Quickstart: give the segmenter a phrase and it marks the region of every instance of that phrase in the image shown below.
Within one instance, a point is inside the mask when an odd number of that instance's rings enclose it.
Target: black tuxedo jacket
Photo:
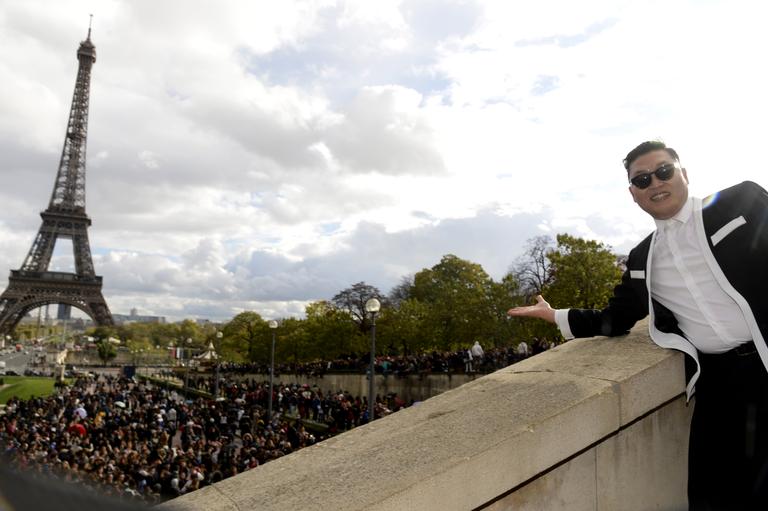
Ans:
[[[757,184],[747,181],[717,193],[703,200],[694,198],[692,220],[706,260],[720,286],[737,304],[743,313],[762,361],[768,371],[768,347],[765,340],[768,336],[768,193]],[[680,330],[673,312],[650,298],[651,266],[655,231],[630,252],[626,270],[607,307],[603,310],[571,309],[568,314],[569,325],[574,337],[589,337],[599,335],[613,336],[625,334],[639,320],[650,314],[649,329],[651,338],[660,346],[684,351],[695,363],[690,368],[687,392],[689,399],[699,374],[698,352]]]

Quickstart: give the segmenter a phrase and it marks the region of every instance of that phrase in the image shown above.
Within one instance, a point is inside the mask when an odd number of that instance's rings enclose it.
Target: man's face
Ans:
[[[636,176],[644,173],[653,172],[664,164],[674,164],[678,166],[670,180],[664,181],[659,180],[656,176],[652,176],[651,183],[647,188],[642,189],[630,184],[629,189],[634,201],[645,211],[655,219],[664,220],[672,217],[682,208],[688,197],[688,180],[686,170],[679,167],[679,163],[665,150],[661,149],[647,153],[639,157],[630,165],[629,174],[630,180]]]

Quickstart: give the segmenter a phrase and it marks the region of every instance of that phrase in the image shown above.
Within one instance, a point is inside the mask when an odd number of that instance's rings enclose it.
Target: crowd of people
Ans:
[[[181,495],[258,466],[368,421],[368,403],[366,398],[355,397],[344,391],[323,391],[315,386],[275,385],[273,396],[275,414],[268,418],[269,385],[254,379],[223,384],[220,398],[185,400],[174,390],[130,378],[103,376],[79,379],[49,397],[24,400],[12,398],[0,418],[0,463],[19,469],[77,483],[109,495],[155,503]],[[376,398],[376,417],[384,416],[407,406],[396,395]]]
[[[534,338],[530,343],[522,342],[514,347],[496,347],[484,350],[477,341],[466,349],[451,351],[430,351],[418,354],[405,355],[389,354],[375,356],[375,372],[386,376],[405,377],[411,375],[476,373],[485,374],[498,370],[552,347],[549,342]],[[365,353],[360,355],[353,353],[333,360],[320,360],[307,363],[281,363],[275,365],[275,374],[293,374],[320,377],[328,373],[353,373],[366,374],[370,368],[370,353]],[[243,374],[269,374],[269,365],[261,363],[222,363],[219,370],[225,373]]]
[[[336,434],[369,422],[368,397],[353,396],[346,391],[323,391],[316,385],[276,384],[272,392],[274,413],[268,417],[269,383],[249,375],[269,373],[267,365],[223,363],[218,395],[188,399],[176,389],[131,378],[112,376],[83,377],[57,391],[54,395],[27,400],[11,399],[0,419],[0,464],[80,484],[106,494],[153,503],[164,501],[251,469]],[[416,355],[379,355],[375,361],[375,373],[399,378],[407,375],[489,373],[549,348],[549,343],[536,340],[511,348],[501,347],[484,350],[477,342],[465,349],[447,352],[432,351]],[[370,361],[368,354],[352,354],[334,360],[276,367],[276,374],[292,373],[319,377],[328,372],[367,374]],[[382,417],[412,404],[393,394],[375,397],[375,417]],[[215,386],[212,375],[193,375],[187,382],[189,388],[211,392]]]

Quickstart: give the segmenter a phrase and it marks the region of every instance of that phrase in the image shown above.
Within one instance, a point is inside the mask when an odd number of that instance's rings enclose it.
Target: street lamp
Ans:
[[[182,348],[182,357],[185,350],[187,354],[185,373],[184,393],[185,401],[188,399],[189,374],[192,361],[192,348],[191,350],[192,339],[187,337],[186,342],[186,349]]]
[[[214,389],[214,399],[217,399],[219,394],[219,369],[220,367],[219,354],[215,352],[216,360],[215,376]],[[221,341],[223,337],[223,332],[217,330],[216,334],[217,342],[217,347],[220,351],[221,347]]]
[[[371,339],[369,388],[368,404],[369,410],[369,422],[373,422],[375,413],[374,398],[374,385],[375,363],[375,318],[380,309],[381,305],[379,300],[375,298],[370,298],[365,304],[366,311],[371,314],[372,322]]]
[[[144,349],[145,348],[142,348],[138,350],[137,364],[137,368],[136,371],[137,375],[140,374],[141,365],[143,357]]]
[[[168,364],[169,368],[166,372],[164,376],[165,379],[170,380],[170,378],[178,373],[172,369],[177,365],[176,359],[177,349],[175,345],[173,340],[171,340],[166,347],[166,357],[164,357],[168,359]]]
[[[273,406],[273,387],[274,365],[274,354],[275,348],[276,330],[278,326],[278,322],[274,320],[269,320],[268,325],[272,332],[271,355],[270,371],[269,386],[268,409],[268,419],[271,423],[272,418]]]

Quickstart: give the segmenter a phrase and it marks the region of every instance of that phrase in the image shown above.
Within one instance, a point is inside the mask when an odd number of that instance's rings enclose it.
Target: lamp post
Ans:
[[[275,320],[269,320],[268,325],[272,331],[271,354],[269,385],[268,408],[268,419],[271,423],[273,410],[273,398],[274,364],[274,357],[276,334],[276,330],[278,326],[278,322]]]
[[[173,340],[171,340],[166,347],[167,352],[164,358],[168,358],[168,369],[163,376],[164,379],[170,380],[172,376],[176,375],[178,373],[173,369],[177,366],[176,357],[177,350]]]
[[[184,393],[185,402],[188,398],[189,374],[192,361],[192,348],[191,350],[192,338],[187,338],[185,342],[187,346],[186,349],[182,348],[182,357],[185,350],[187,354],[185,373]]]
[[[67,324],[66,320],[62,320],[62,324],[63,326],[61,336],[61,349],[64,349],[66,346],[66,334]]]
[[[137,366],[136,371],[137,375],[140,374],[141,366],[142,361],[144,352],[144,348],[140,348],[138,351]]]
[[[214,399],[217,399],[219,394],[219,366],[220,368],[219,352],[215,353],[216,359],[215,375],[214,390]],[[217,347],[219,351],[222,337],[223,339],[223,332],[217,330],[216,334],[217,342],[218,346]]]
[[[365,304],[366,311],[371,314],[372,321],[371,338],[370,366],[368,406],[369,410],[369,423],[373,421],[375,413],[374,392],[375,359],[375,318],[380,309],[381,304],[379,300],[375,298],[370,298]]]

